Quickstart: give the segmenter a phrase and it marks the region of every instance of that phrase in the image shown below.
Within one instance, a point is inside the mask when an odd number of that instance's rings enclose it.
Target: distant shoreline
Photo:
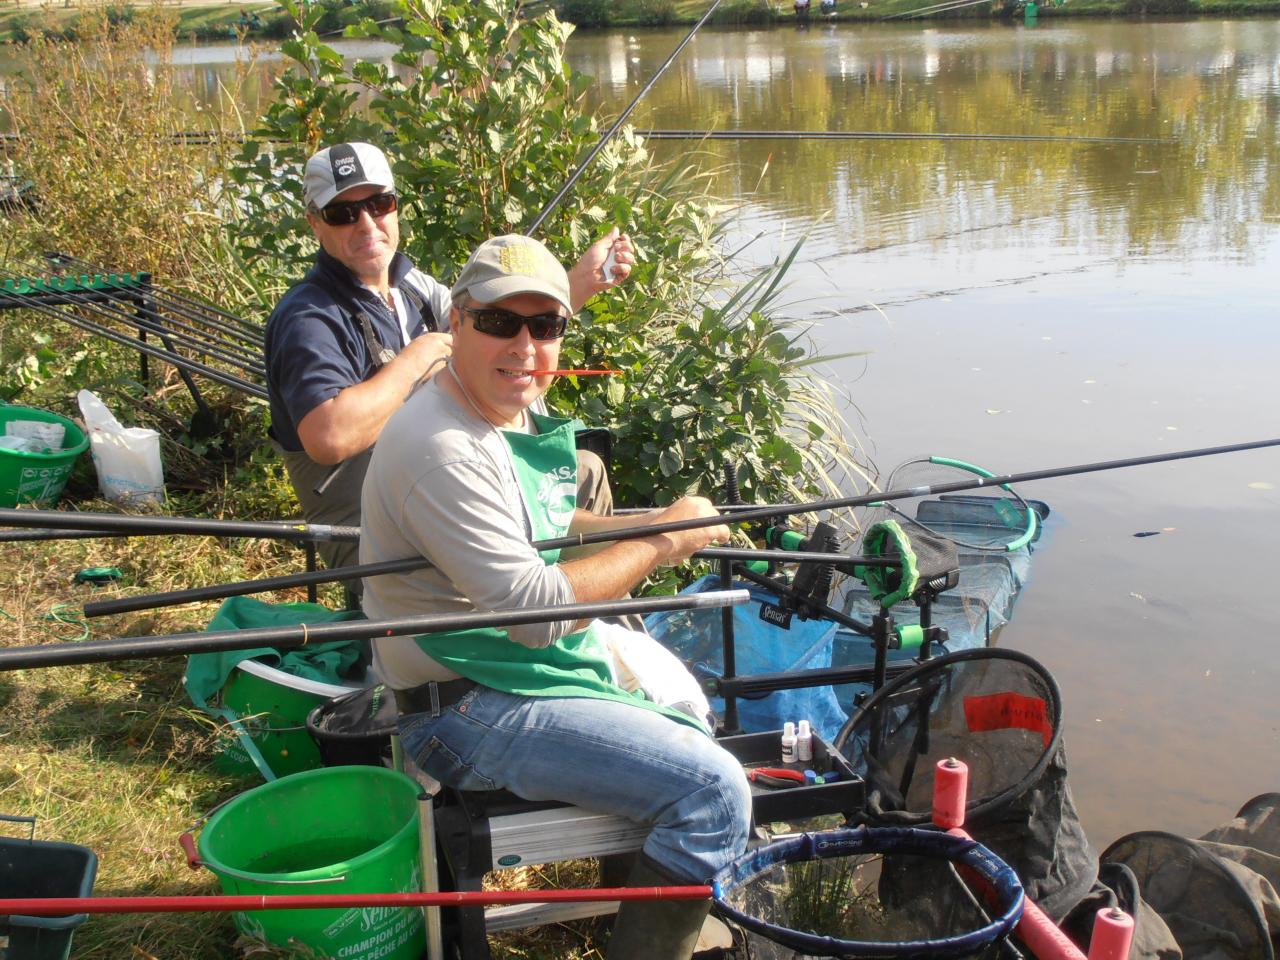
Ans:
[[[166,0],[160,6],[177,14],[176,38],[208,42],[226,39],[279,40],[289,36],[291,23],[275,0]],[[1272,16],[1280,14],[1280,0],[1035,0],[1039,20],[1046,21],[1063,17],[1105,17],[1192,20],[1206,18]],[[761,6],[749,9],[739,22],[718,21],[715,26],[753,29],[785,25],[818,27],[834,23],[870,23],[898,17],[931,5],[937,0],[866,0],[839,0],[835,17],[820,13],[820,0],[811,0],[808,18],[798,17],[791,3],[779,0],[770,7]],[[74,0],[64,0],[64,6],[50,6],[46,0],[20,0],[0,13],[0,43],[21,42],[43,34],[72,39],[79,18],[86,7]],[[909,19],[933,24],[1025,19],[1025,0],[994,0],[931,16],[916,15]],[[670,21],[662,24],[642,23],[634,18],[616,17],[605,27],[578,26],[585,31],[691,26],[705,9],[703,0],[679,0]],[[111,6],[112,11],[146,9],[147,3],[118,3]],[[346,7],[347,17],[358,20],[363,3]]]

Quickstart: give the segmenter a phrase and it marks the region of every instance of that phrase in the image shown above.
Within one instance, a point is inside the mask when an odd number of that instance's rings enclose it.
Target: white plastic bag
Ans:
[[[80,390],[77,398],[89,435],[92,458],[98,474],[100,490],[105,499],[125,506],[159,505],[164,499],[164,480],[160,454],[158,432],[145,428],[124,428],[100,399],[90,391]]]

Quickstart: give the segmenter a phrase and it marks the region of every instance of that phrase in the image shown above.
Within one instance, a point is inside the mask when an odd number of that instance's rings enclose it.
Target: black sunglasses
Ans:
[[[362,210],[367,210],[372,218],[377,219],[397,210],[397,195],[393,192],[385,192],[360,200],[332,203],[320,209],[319,215],[326,224],[333,226],[351,225],[358,221]]]
[[[526,316],[506,309],[494,307],[476,309],[462,306],[461,310],[473,318],[475,331],[503,339],[511,339],[518,334],[522,326],[527,326],[532,339],[542,341],[556,340],[563,336],[567,327],[568,318],[555,313],[545,313]]]

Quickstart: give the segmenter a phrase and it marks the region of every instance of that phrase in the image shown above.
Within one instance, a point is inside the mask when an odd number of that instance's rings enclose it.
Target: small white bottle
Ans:
[[[797,762],[797,737],[795,724],[790,721],[785,721],[781,741],[781,759],[784,764]]]
[[[813,744],[810,723],[806,718],[799,721],[796,739],[796,758],[801,763],[807,763],[811,761],[813,756]]]

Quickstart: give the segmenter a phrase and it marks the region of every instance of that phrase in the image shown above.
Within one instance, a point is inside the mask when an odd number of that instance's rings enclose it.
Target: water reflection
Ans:
[[[1201,245],[1233,258],[1248,257],[1254,240],[1241,221],[1278,216],[1275,136],[1280,50],[1280,25],[1269,22],[1158,24],[1094,23],[1033,30],[1005,25],[934,29],[885,26],[811,31],[702,32],[632,117],[639,126],[711,129],[877,131],[1148,138],[1172,141],[1149,145],[962,143],[929,141],[709,143],[704,149],[724,164],[719,191],[736,196],[751,189],[762,214],[813,219],[831,213],[820,239],[842,251],[938,235],[944,224],[956,229],[1047,219],[1108,239],[1112,252],[1142,254]],[[628,101],[680,34],[645,34],[643,46],[619,35],[576,37],[572,60],[576,68],[604,79],[599,94],[614,106]],[[663,143],[657,148],[666,154],[689,147]]]

